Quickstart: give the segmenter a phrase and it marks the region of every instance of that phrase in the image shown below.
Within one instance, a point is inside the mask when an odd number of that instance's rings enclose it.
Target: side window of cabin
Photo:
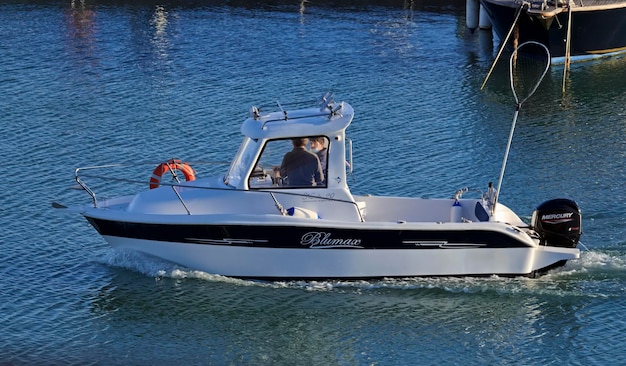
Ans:
[[[248,184],[251,189],[257,188],[297,188],[326,187],[326,181],[328,146],[328,138],[309,137],[307,138],[283,139],[271,140],[267,142],[260,155],[248,180]]]

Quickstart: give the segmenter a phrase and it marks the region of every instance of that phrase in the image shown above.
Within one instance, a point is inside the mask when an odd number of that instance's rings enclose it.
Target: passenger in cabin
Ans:
[[[320,161],[324,175],[324,177],[327,177],[327,160],[328,150],[325,146],[326,138],[321,136],[317,136],[319,137],[314,137],[310,139],[310,151],[315,153],[318,157]]]
[[[283,184],[292,187],[306,187],[323,185],[325,177],[319,159],[317,155],[307,150],[306,146],[308,142],[308,138],[292,138],[293,149],[285,155],[279,170],[280,175],[283,179]]]

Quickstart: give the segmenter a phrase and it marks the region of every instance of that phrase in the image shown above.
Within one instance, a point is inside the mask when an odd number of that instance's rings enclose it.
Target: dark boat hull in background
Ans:
[[[579,1],[571,8],[570,58],[572,62],[581,61],[626,53],[626,0],[615,1],[589,0],[580,5]],[[537,41],[547,46],[551,54],[553,64],[565,63],[569,19],[570,13],[566,2],[561,6],[541,6],[542,2],[532,2],[530,6],[525,7],[519,17],[516,31],[512,32],[509,42],[513,45],[529,41]],[[500,39],[504,40],[514,22],[517,10],[521,7],[521,3],[515,0],[479,0],[490,17],[494,30]]]

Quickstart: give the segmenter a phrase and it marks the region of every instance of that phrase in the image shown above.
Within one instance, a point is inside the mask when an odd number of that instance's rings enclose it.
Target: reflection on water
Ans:
[[[158,5],[155,7],[155,11],[150,23],[154,26],[155,33],[153,38],[153,42],[158,53],[158,58],[168,58],[167,50],[169,43],[168,36],[166,32],[168,24],[168,13],[163,6]]]
[[[96,67],[98,61],[95,55],[96,40],[95,35],[96,30],[95,22],[96,13],[86,4],[84,0],[79,1],[73,0],[71,3],[70,8],[65,11],[65,15],[66,30],[65,34],[68,47],[68,52],[76,65],[92,68]]]
[[[176,24],[172,23],[171,19],[176,17],[176,12],[171,12],[161,5],[156,5],[150,9],[136,9],[129,20],[132,38],[128,40],[132,45],[132,50],[136,53],[134,58],[140,62],[137,66],[129,63],[128,67],[134,67],[139,66],[142,71],[149,75],[157,81],[162,81],[166,78],[164,74],[171,74],[174,62],[170,54],[170,50],[175,44],[172,39],[176,37]]]

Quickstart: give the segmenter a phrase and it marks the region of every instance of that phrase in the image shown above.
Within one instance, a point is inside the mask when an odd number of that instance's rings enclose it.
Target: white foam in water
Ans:
[[[539,278],[514,277],[510,278],[496,276],[482,277],[423,277],[368,280],[333,280],[265,281],[246,280],[229,277],[186,268],[167,261],[131,250],[111,249],[104,258],[104,264],[115,267],[120,267],[159,279],[163,278],[184,279],[188,278],[216,282],[230,283],[241,286],[255,286],[275,288],[300,288],[309,291],[371,291],[383,289],[413,290],[426,289],[437,289],[452,293],[478,293],[486,291],[495,291],[507,293],[515,293],[527,291],[533,291],[543,292],[550,289],[545,285],[555,281],[572,279],[598,272],[609,273],[621,272],[626,270],[626,255],[599,251],[585,251],[581,253],[581,259],[568,261],[566,265],[555,269]]]
[[[161,272],[171,271],[175,269],[175,265],[171,263],[161,260],[155,257],[151,257],[135,251],[120,249],[110,249],[107,253],[103,260],[104,263],[110,266],[123,268],[138,272],[148,276],[159,277]]]
[[[623,252],[611,251],[596,250],[582,252],[580,259],[568,262],[562,269],[561,272],[566,273],[596,273],[601,272],[608,276],[615,275],[626,275],[626,256]]]
[[[187,278],[218,282],[225,282],[240,285],[263,285],[264,283],[255,281],[238,279],[215,274],[211,274],[201,271],[189,269],[168,261],[132,250],[118,249],[110,249],[103,260],[104,264],[115,267],[119,267],[140,273],[158,279],[164,278],[183,279]]]

